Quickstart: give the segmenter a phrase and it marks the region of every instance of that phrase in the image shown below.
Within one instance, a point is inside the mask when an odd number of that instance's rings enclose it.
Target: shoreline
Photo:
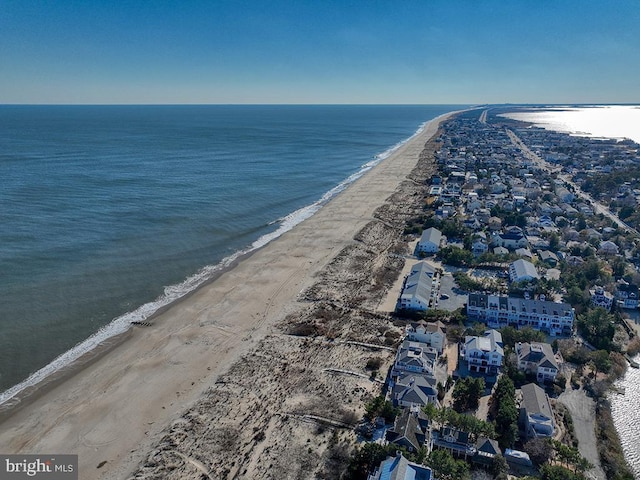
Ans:
[[[179,283],[174,284],[167,288],[182,291],[175,297],[166,299],[161,296],[134,309],[123,313],[68,350],[62,353],[46,365],[32,373],[20,382],[0,391],[0,423],[16,408],[20,408],[42,388],[49,389],[52,383],[59,383],[101,355],[129,337],[134,326],[152,321],[176,304],[186,299],[200,289],[205,287],[270,243],[315,214],[326,204],[377,165],[392,155],[400,148],[421,134],[429,122],[423,122],[412,135],[374,156],[374,159],[362,165],[360,169],[343,180],[313,203],[304,206],[270,223],[280,225],[273,231],[262,235],[249,245],[222,259],[216,264],[206,265]],[[150,313],[144,313],[148,306],[153,308]],[[182,287],[190,284],[194,286]]]
[[[452,112],[430,120],[420,132],[347,187],[312,216],[271,242],[241,258],[214,278],[154,315],[154,326],[145,328],[132,328],[128,339],[49,389],[3,421],[0,443],[6,453],[50,452],[79,454],[81,478],[121,478],[137,467],[171,422],[195,402],[213,385],[217,377],[235,365],[244,356],[256,352],[256,346],[273,332],[273,328],[299,305],[298,294],[312,285],[316,277],[371,219],[375,209],[383,204],[406,178],[417,163],[426,142],[435,135],[440,122],[458,112]],[[100,470],[95,466],[104,461],[109,465]]]

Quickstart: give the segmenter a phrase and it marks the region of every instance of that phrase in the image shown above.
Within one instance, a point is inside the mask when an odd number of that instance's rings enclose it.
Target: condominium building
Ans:
[[[554,336],[572,335],[575,315],[574,309],[568,303],[559,303],[542,300],[536,300],[477,293],[468,294],[467,313],[469,320],[475,320],[485,323],[491,328],[499,328],[510,326],[517,328],[529,327]]]

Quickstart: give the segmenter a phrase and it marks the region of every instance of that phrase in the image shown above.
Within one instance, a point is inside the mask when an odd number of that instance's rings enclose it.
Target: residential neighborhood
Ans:
[[[577,188],[591,185],[590,178],[639,161],[637,144],[579,138],[517,124],[496,113],[482,124],[476,113],[462,114],[444,125],[436,158],[438,169],[425,187],[425,215],[409,221],[405,231],[409,244],[408,269],[398,292],[395,314],[399,321],[405,319],[404,336],[389,374],[386,398],[399,412],[393,425],[388,426],[380,442],[397,447],[370,478],[437,478],[435,457],[449,456],[462,469],[484,469],[496,478],[537,474],[571,449],[574,460],[566,465],[579,475],[592,468],[597,478],[601,463],[597,457],[584,458],[571,424],[567,422],[574,404],[568,400],[570,390],[592,393],[615,364],[627,365],[616,344],[618,338],[635,336],[632,316],[638,307],[640,238],[633,228],[622,226],[617,217],[601,213],[600,206]],[[599,195],[611,206],[636,205],[640,202],[640,184],[623,185],[616,196]],[[548,455],[541,461],[538,450],[540,444],[549,445]],[[416,475],[398,476],[400,465]],[[424,464],[411,464],[410,458],[431,459]],[[584,172],[577,166],[588,159],[588,168]]]

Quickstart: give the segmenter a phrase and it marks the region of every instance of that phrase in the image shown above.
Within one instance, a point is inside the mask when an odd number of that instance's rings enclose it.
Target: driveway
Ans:
[[[574,390],[570,387],[558,397],[558,400],[566,406],[570,412],[572,417],[575,433],[579,443],[578,447],[580,454],[593,464],[595,467],[588,472],[594,478],[598,480],[605,480],[606,476],[601,467],[597,446],[595,432],[595,402],[587,396],[583,389]]]

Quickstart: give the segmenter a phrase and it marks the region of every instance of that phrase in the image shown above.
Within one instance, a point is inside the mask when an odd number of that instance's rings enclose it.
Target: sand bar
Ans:
[[[0,450],[4,453],[73,453],[79,455],[79,476],[83,479],[127,478],[146,457],[169,424],[197,401],[222,373],[257,346],[285,316],[299,308],[299,293],[313,285],[317,275],[343,249],[354,242],[354,235],[371,221],[373,213],[400,185],[415,166],[427,140],[431,138],[446,115],[430,122],[424,130],[322,208],[317,214],[261,249],[213,282],[176,304],[156,318],[152,327],[135,327],[132,336],[108,353],[12,415],[0,425]]]

